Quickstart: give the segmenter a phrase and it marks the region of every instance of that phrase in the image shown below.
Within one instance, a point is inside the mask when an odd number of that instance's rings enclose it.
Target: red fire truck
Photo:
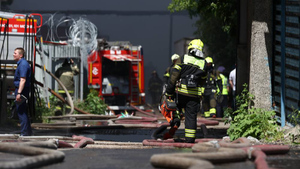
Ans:
[[[88,61],[88,84],[89,88],[95,89],[99,91],[99,95],[103,97],[105,103],[109,105],[110,109],[116,111],[129,110],[133,110],[133,106],[142,109],[145,102],[144,75],[144,63],[142,46],[134,46],[129,43],[131,42],[107,42],[104,40],[99,40],[98,50],[94,52],[89,56]]]
[[[41,27],[42,23],[42,18],[41,14],[34,13],[25,15],[26,14],[20,14],[0,11],[0,44],[1,48],[0,57],[0,107],[3,109],[0,109],[0,115],[6,115],[7,107],[7,103],[11,103],[15,98],[14,93],[15,87],[13,81],[15,70],[17,65],[13,57],[14,49],[18,47],[23,47],[26,52],[25,56],[26,60],[31,61],[32,72],[34,71],[35,51],[35,46],[37,35],[37,29]],[[34,118],[34,98],[35,97],[30,97],[30,115]],[[34,90],[32,90],[31,96],[34,94]]]

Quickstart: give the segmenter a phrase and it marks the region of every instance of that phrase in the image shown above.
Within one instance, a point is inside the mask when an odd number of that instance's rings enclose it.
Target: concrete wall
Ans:
[[[249,84],[249,92],[255,96],[254,105],[258,108],[262,108],[270,110],[271,106],[271,64],[270,64],[272,56],[272,7],[273,1],[271,0],[259,1],[261,0],[250,0],[246,1],[240,1],[240,30],[238,51],[237,66],[237,92],[240,93],[243,89],[242,85],[245,83]]]

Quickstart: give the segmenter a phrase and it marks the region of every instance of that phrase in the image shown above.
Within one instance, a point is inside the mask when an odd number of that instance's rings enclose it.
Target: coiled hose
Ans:
[[[4,162],[0,162],[0,168],[6,169],[9,168],[35,168],[54,163],[63,161],[65,157],[64,153],[60,151],[34,147],[28,146],[23,145],[25,144],[11,143],[0,143],[0,150],[1,152],[5,152],[17,154],[28,155],[32,157],[26,157],[16,161]]]

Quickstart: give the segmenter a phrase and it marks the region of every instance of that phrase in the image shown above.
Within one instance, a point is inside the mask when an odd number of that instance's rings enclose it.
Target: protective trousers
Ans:
[[[28,115],[28,109],[26,101],[19,105],[16,104],[16,108],[20,123],[21,128],[21,132],[20,135],[23,136],[31,136],[32,134],[32,130],[30,122]],[[28,100],[29,98],[29,89],[28,87],[24,87],[22,93]],[[15,91],[15,96],[17,96],[18,92],[18,88],[16,88]]]
[[[216,108],[217,104],[215,96],[215,93],[212,93],[208,95],[204,95],[203,102],[203,106],[204,116],[207,117],[216,117]]]
[[[189,143],[195,143],[197,124],[197,112],[199,112],[200,108],[200,97],[191,97],[179,94],[178,97],[178,106],[179,110],[180,110],[184,109],[185,113],[185,141]]]
[[[71,109],[71,107],[67,104],[60,101],[58,101],[56,106],[55,109],[55,115],[57,116],[70,113]],[[58,91],[61,96],[66,100],[67,100],[67,95],[64,90],[60,90]],[[74,91],[72,90],[70,90],[68,91],[71,97],[72,97],[72,102],[74,99]]]

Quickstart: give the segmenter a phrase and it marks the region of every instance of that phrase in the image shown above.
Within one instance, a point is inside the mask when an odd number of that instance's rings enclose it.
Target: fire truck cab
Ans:
[[[144,63],[142,46],[134,46],[127,42],[122,41],[120,42],[107,42],[104,40],[98,40],[98,50],[94,52],[89,56],[88,61],[88,87],[91,89],[95,89],[99,91],[99,95],[103,98],[106,104],[113,110],[118,112],[119,111],[127,110],[128,111],[133,110],[132,105],[139,107],[140,109],[144,109],[143,106],[145,102],[144,75]]]

